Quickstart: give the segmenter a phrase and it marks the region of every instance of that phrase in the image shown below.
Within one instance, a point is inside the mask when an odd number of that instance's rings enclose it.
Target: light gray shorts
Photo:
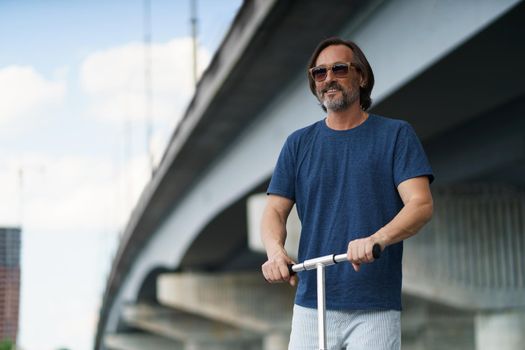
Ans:
[[[328,350],[401,350],[401,343],[400,311],[393,310],[365,311],[354,310],[348,311],[326,310],[326,333]],[[318,350],[318,328],[317,309],[307,308],[294,304],[292,325],[292,329],[290,337],[289,350]]]

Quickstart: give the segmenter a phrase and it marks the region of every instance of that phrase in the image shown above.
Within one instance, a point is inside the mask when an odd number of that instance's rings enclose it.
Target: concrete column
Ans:
[[[145,349],[166,350],[179,350],[183,349],[181,343],[162,337],[150,334],[134,333],[123,333],[119,334],[107,334],[104,338],[104,348],[111,350],[141,350]]]
[[[122,317],[126,324],[134,328],[142,330],[144,332],[155,334],[178,341],[182,343],[193,342],[197,344],[212,344],[216,345],[223,344],[227,347],[231,344],[257,342],[261,343],[261,338],[259,334],[210,319],[205,318],[201,316],[159,306],[144,304],[126,305],[122,311]]]
[[[266,193],[261,193],[250,196],[247,201],[248,227],[248,245],[251,250],[265,254],[266,251],[262,243],[261,236],[260,224],[263,212],[266,205],[267,197]],[[297,259],[301,228],[301,224],[296,207],[294,205],[288,217],[286,225],[287,232],[287,236],[285,244],[285,248],[291,258]]]
[[[272,333],[276,331],[289,332],[291,323],[294,294],[296,290],[285,284],[270,284],[265,282],[260,272],[245,272],[241,273],[208,274],[204,273],[170,273],[159,275],[157,282],[157,299],[163,305],[223,323],[258,334]]]
[[[503,350],[511,350],[523,348],[523,344],[525,344],[525,309],[520,309],[506,310],[502,311],[481,313],[477,314],[475,318],[475,330],[476,350],[490,350],[494,349]]]
[[[266,334],[263,339],[263,343],[262,350],[284,350],[288,349],[289,337],[289,332],[282,332],[277,331]]]
[[[184,350],[260,350],[260,341],[258,344],[254,342],[243,342],[219,343],[206,342],[196,341],[189,341],[184,344]]]
[[[401,317],[402,335],[402,350],[474,350],[474,321],[472,313],[459,310],[434,303],[415,297],[404,295],[404,310]]]
[[[215,344],[199,342],[189,341],[184,344],[184,350],[220,350],[235,349],[235,350],[239,349],[239,347],[233,346],[232,348],[231,343],[229,347],[224,344]]]

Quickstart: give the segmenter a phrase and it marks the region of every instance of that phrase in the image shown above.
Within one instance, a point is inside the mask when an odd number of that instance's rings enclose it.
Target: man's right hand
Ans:
[[[292,286],[297,286],[297,275],[293,275],[291,276],[287,265],[292,265],[296,263],[287,255],[285,251],[280,251],[270,256],[268,260],[262,265],[262,271],[265,278],[267,282],[272,283],[277,283],[288,282]]]
[[[288,265],[294,263],[287,253],[284,247],[286,239],[286,222],[290,212],[294,204],[293,200],[280,196],[270,194],[267,198],[267,203],[263,215],[261,223],[261,237],[267,253],[268,259],[262,266],[262,272],[266,280],[270,283],[288,282],[294,287],[297,283],[297,275],[290,276]]]

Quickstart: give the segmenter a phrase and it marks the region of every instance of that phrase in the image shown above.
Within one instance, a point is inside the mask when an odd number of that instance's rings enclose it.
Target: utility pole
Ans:
[[[144,78],[145,100],[146,137],[146,152],[148,157],[150,174],[153,174],[153,156],[151,148],[152,129],[153,121],[153,103],[152,64],[152,51],[151,47],[152,45],[151,0],[144,0],[144,16],[143,20],[144,24]]]
[[[24,186],[24,170],[22,166],[19,166],[18,171],[18,193],[19,199],[18,197],[19,202],[18,204],[19,206],[18,211],[19,209],[18,218],[19,222],[19,226],[22,227],[24,219],[24,196],[23,192]]]
[[[25,220],[25,195],[28,173],[31,174],[45,175],[46,171],[46,167],[45,164],[26,164],[20,163],[17,170],[17,178],[18,182],[17,186],[18,194],[18,213],[14,215],[18,217],[18,224],[21,228]],[[16,219],[13,220],[16,221]]]
[[[193,45],[193,70],[194,86],[197,87],[197,66],[198,62],[197,51],[197,20],[198,22],[197,15],[197,0],[190,0],[191,14],[191,29]]]

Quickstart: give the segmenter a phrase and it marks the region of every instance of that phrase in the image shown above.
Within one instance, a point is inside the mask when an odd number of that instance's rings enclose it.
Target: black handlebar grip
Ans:
[[[374,259],[379,259],[381,255],[381,247],[377,242],[373,247],[372,252]]]
[[[381,255],[381,247],[377,242],[373,247],[372,252],[374,259],[379,259]],[[296,272],[292,270],[293,265],[292,264],[288,264],[288,269],[290,276],[292,276],[296,274]]]

